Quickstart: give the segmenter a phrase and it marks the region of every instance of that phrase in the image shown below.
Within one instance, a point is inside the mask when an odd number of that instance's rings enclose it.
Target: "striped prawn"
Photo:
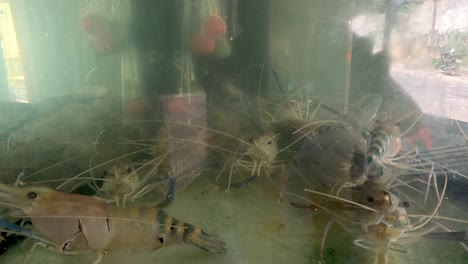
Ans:
[[[44,238],[35,243],[31,251],[38,245],[66,255],[75,255],[90,251],[96,254],[94,264],[98,264],[109,251],[128,248],[149,249],[157,249],[171,245],[186,243],[214,253],[226,253],[225,243],[218,238],[210,236],[198,227],[177,219],[167,214],[159,208],[131,207],[115,207],[97,198],[74,194],[70,194],[43,187],[11,187],[0,183],[0,205],[20,210],[14,216],[30,219],[36,234]]]
[[[345,183],[341,182],[337,182],[338,189],[337,194],[341,191],[342,187],[349,187],[361,184],[371,177],[375,176],[380,177],[384,175],[389,175],[389,171],[384,171],[388,167],[405,170],[421,172],[430,172],[426,170],[422,171],[420,166],[414,166],[404,161],[413,154],[417,153],[417,149],[401,154],[402,150],[402,137],[408,133],[418,122],[421,115],[403,132],[399,125],[404,116],[399,120],[394,120],[391,114],[387,114],[380,111],[382,102],[382,97],[371,94],[361,99],[349,115],[345,116],[355,131],[362,132],[362,140],[366,146],[364,150],[354,151],[352,159],[352,165],[349,170],[350,181]]]
[[[321,253],[322,263],[325,263],[323,259],[323,251],[325,247],[325,239],[332,224],[336,222],[344,229],[354,236],[353,244],[360,247],[375,252],[373,264],[387,264],[390,251],[408,253],[403,244],[426,239],[441,239],[459,241],[466,251],[466,245],[461,242],[466,242],[466,232],[452,232],[450,228],[438,220],[446,220],[466,224],[466,220],[440,216],[437,214],[443,201],[448,179],[446,175],[444,185],[440,193],[437,197],[436,205],[426,215],[412,214],[407,212],[410,202],[401,200],[399,196],[385,184],[375,181],[367,180],[353,192],[353,199],[348,199],[308,189],[304,190],[308,193],[320,196],[321,200],[310,200],[298,197],[307,201],[312,205],[305,208],[320,208],[332,216],[325,228],[321,246]],[[298,207],[305,207],[304,205],[292,204]],[[414,222],[409,219],[420,219]],[[442,229],[439,233],[433,232]]]

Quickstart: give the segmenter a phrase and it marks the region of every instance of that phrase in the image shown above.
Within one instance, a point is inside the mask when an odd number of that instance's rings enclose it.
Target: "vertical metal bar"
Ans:
[[[438,0],[433,0],[434,4],[433,9],[432,24],[432,31],[435,31],[436,20],[437,10],[437,4]]]
[[[350,19],[348,21],[348,31],[347,50],[346,54],[345,71],[344,93],[344,100],[343,111],[344,113],[348,113],[349,102],[350,90],[351,68],[352,56],[353,38],[352,23],[352,15],[354,15],[355,11],[355,0],[351,1],[350,9],[352,14]]]
[[[393,0],[386,0],[386,6],[384,27],[383,36],[383,52],[387,54],[389,47],[391,32],[391,28],[393,20],[393,10],[391,2]]]
[[[183,0],[183,12],[182,23],[181,35],[182,33],[181,40],[181,45],[180,47],[182,56],[181,77],[179,89],[179,94],[184,94],[184,89],[188,84],[190,77],[190,65],[189,67],[190,62],[189,58],[190,54],[188,52],[186,48],[187,39],[190,16],[190,0]]]

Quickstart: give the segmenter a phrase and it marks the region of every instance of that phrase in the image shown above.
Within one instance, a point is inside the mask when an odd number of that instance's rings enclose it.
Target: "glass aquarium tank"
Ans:
[[[468,0],[73,0],[0,0],[0,263],[229,263],[308,263],[468,263],[468,59]]]

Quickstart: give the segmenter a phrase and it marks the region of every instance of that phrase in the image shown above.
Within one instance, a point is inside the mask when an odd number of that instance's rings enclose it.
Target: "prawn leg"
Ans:
[[[225,244],[221,239],[209,235],[198,227],[175,218],[167,214],[159,208],[135,207],[119,207],[113,206],[101,199],[77,194],[70,194],[43,187],[10,187],[0,183],[0,205],[18,209],[31,220],[33,226],[39,234],[38,238],[30,236],[38,240],[31,250],[31,253],[39,245],[62,254],[71,255],[79,254],[89,251],[96,253],[98,258],[93,262],[97,264],[108,251],[139,247],[153,249],[184,243],[189,244],[210,252],[222,254],[226,252]],[[15,229],[21,233],[27,233],[20,226],[16,226],[6,222],[6,228]],[[170,188],[167,200],[172,200],[175,189]],[[172,182],[172,187],[175,181],[173,177]]]
[[[173,175],[169,179],[169,189],[167,194],[166,199],[157,205],[155,206],[158,208],[163,209],[169,206],[171,203],[175,198],[176,179]]]

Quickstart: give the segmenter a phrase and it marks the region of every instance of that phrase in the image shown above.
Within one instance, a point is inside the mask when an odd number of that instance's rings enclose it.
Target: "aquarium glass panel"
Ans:
[[[351,263],[397,264],[468,263],[468,0],[0,0],[0,263],[180,263],[213,264],[266,263],[270,264]]]

